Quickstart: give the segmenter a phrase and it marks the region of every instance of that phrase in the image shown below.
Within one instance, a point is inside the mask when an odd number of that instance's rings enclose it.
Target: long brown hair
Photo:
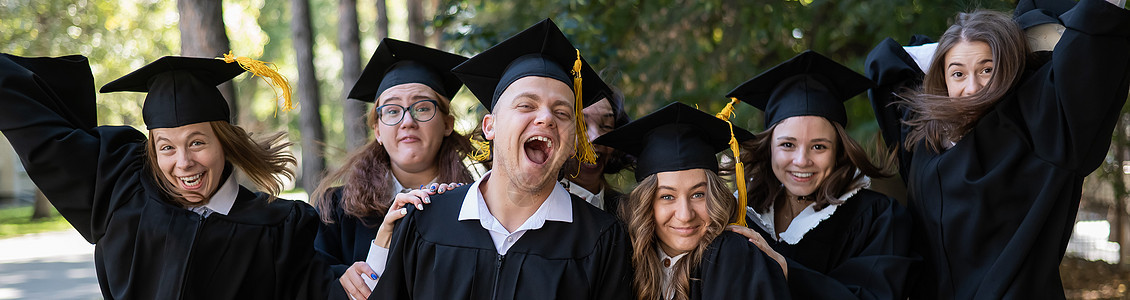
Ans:
[[[392,190],[391,160],[389,154],[383,145],[371,139],[366,145],[351,152],[342,167],[326,176],[319,184],[312,198],[323,222],[334,223],[333,213],[335,205],[340,205],[346,214],[362,220],[370,216],[383,216],[387,211],[396,192]],[[472,178],[463,161],[471,152],[471,145],[467,138],[453,130],[450,134],[444,137],[437,155],[437,163],[439,167],[438,182],[471,182]],[[450,100],[438,94],[437,108],[442,114],[433,119],[445,120],[450,114]],[[326,193],[339,182],[343,182],[341,204],[334,204]],[[375,112],[376,106],[372,106],[366,118],[368,126],[374,131],[379,121]],[[379,224],[364,224],[368,226],[378,226]]]
[[[273,201],[283,188],[283,178],[276,175],[282,175],[289,179],[294,179],[295,173],[292,167],[297,164],[297,159],[286,149],[293,144],[285,139],[286,132],[277,132],[260,139],[255,139],[241,127],[233,125],[226,121],[208,121],[224,152],[225,161],[229,162],[240,169],[255,185],[259,190],[271,195],[266,201]],[[154,140],[151,138],[147,140],[146,155],[151,175],[156,179],[160,188],[177,204],[184,206],[196,205],[184,199],[183,195],[174,191],[172,184],[165,179],[157,162]],[[208,201],[211,195],[207,195],[204,201]],[[149,137],[153,136],[152,129]]]
[[[907,100],[898,102],[914,113],[905,123],[913,128],[906,138],[904,148],[914,150],[917,144],[922,141],[933,151],[940,152],[945,141],[957,141],[974,126],[976,122],[986,113],[1019,82],[1021,72],[1025,66],[1027,51],[1027,40],[1019,27],[1006,13],[990,10],[977,10],[971,13],[959,13],[953,25],[942,35],[920,88],[902,92],[900,96]],[[994,67],[990,82],[979,92],[971,96],[949,97],[946,83],[945,56],[957,43],[962,42],[984,42],[991,48]]]
[[[847,133],[839,123],[829,121],[833,126],[838,137],[835,147],[835,164],[827,179],[815,191],[815,210],[819,211],[829,205],[837,205],[843,202],[837,198],[852,188],[858,188],[854,184],[864,176],[883,178],[893,176],[896,157],[894,151],[886,151],[880,148],[876,152],[885,156],[881,162],[873,163],[865,149]],[[784,199],[786,194],[781,182],[773,173],[772,162],[773,133],[779,123],[764,131],[754,135],[756,137],[741,144],[743,152],[741,157],[745,166],[746,176],[751,179],[747,193],[748,205],[759,212],[766,212],[776,201]]]
[[[631,259],[635,270],[633,285],[638,299],[663,299],[664,288],[662,284],[663,268],[656,251],[659,241],[655,231],[657,226],[654,214],[653,203],[657,196],[658,180],[656,175],[652,174],[643,179],[639,185],[630,193],[626,203],[621,204],[621,216],[625,216],[633,250]],[[690,299],[689,290],[692,270],[698,267],[708,245],[725,229],[725,225],[737,220],[738,215],[736,200],[721,177],[709,170],[702,170],[706,174],[708,186],[708,205],[709,223],[706,228],[706,232],[697,247],[676,263],[673,273],[674,299]]]

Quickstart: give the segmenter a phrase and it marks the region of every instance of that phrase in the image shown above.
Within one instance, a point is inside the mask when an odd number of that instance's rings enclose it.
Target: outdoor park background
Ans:
[[[937,38],[955,13],[979,7],[1010,11],[1016,2],[1007,0],[698,0],[533,0],[511,1],[475,0],[177,0],[62,1],[0,0],[0,52],[26,56],[58,56],[78,53],[89,57],[97,87],[165,55],[216,57],[233,49],[234,54],[274,62],[291,82],[300,108],[291,112],[275,111],[275,94],[257,79],[239,76],[227,92],[238,124],[254,132],[288,131],[295,146],[291,150],[300,157],[299,176],[287,198],[304,199],[326,169],[338,168],[347,151],[365,143],[371,136],[361,119],[368,106],[344,97],[382,37],[402,39],[471,56],[548,16],[554,20],[606,81],[624,92],[629,115],[636,118],[675,100],[715,113],[727,103],[723,95],[735,86],[806,49],[814,49],[862,73],[864,57],[875,44],[889,36],[903,43],[916,32]],[[1126,220],[1127,177],[1130,173],[1129,122],[1118,125],[1106,163],[1087,179],[1075,233],[1061,268],[1070,299],[1116,299],[1126,297],[1130,266],[1130,247],[1118,247],[1130,241],[1130,220]],[[5,139],[0,139],[0,245],[0,298],[58,298],[73,289],[93,290],[93,296],[76,294],[76,300],[98,296],[91,263],[43,279],[38,263],[53,262],[42,253],[56,253],[52,247],[75,248],[75,244],[27,243],[48,232],[72,230],[37,193]],[[142,93],[98,94],[99,124],[123,124],[145,129],[140,117]],[[873,146],[878,135],[869,102],[863,94],[847,102],[852,136]],[[453,100],[460,132],[471,132],[485,112],[465,90]],[[736,123],[752,130],[761,130],[761,114],[744,103],[737,109]],[[904,200],[896,178],[876,188]],[[62,263],[91,258],[80,239],[78,254],[69,253]],[[85,280],[83,285],[57,280],[60,276]],[[48,290],[42,294],[33,287],[46,280]],[[616,182],[627,189],[631,176]],[[36,254],[21,257],[15,248]],[[1123,119],[1130,117],[1124,107]]]

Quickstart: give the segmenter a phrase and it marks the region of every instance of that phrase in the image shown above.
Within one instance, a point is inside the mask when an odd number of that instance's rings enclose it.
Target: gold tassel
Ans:
[[[736,163],[735,167],[736,183],[738,190],[738,207],[739,213],[737,222],[732,224],[745,227],[746,225],[746,209],[747,203],[746,182],[744,174],[744,165],[740,158],[740,151],[739,144],[734,134],[733,125],[729,120],[734,113],[735,106],[739,101],[736,97],[730,97],[731,101],[715,116],[728,123],[730,128],[730,133],[731,137],[729,143],[730,148],[733,153]]]
[[[230,51],[221,58],[227,63],[237,62],[241,67],[254,75],[259,77],[273,87],[276,94],[276,99],[278,99],[281,90],[283,101],[282,107],[284,112],[293,110],[296,104],[292,103],[291,88],[286,78],[277,71],[277,66],[273,63],[256,60],[246,57],[235,57]],[[277,117],[277,107],[275,114]]]
[[[574,155],[581,163],[595,164],[596,155],[590,142],[587,136],[587,130],[584,119],[583,110],[584,107],[582,97],[582,75],[581,77],[582,62],[579,50],[575,49],[576,53],[576,59],[573,65],[572,70],[573,79],[574,83],[573,87],[575,95],[575,115],[577,136],[576,151]]]
[[[473,147],[471,155],[469,157],[473,160],[482,162],[488,160],[490,157],[490,145],[488,141],[481,141],[473,137],[469,139]]]

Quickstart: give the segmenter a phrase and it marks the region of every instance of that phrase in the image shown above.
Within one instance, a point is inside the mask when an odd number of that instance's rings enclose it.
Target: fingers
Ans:
[[[393,203],[390,207],[390,211],[399,209],[408,204],[416,205],[417,210],[424,210],[423,204],[430,204],[430,198],[426,192],[422,190],[413,190],[406,193],[398,193],[395,197]]]
[[[347,293],[355,299],[367,299],[371,293],[371,291],[364,281],[361,276],[375,277],[375,273],[371,269],[368,264],[362,261],[359,261],[350,266],[339,280]]]

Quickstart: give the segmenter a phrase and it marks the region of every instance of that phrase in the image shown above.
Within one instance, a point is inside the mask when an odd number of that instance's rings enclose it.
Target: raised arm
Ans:
[[[924,75],[910,55],[894,39],[888,38],[881,42],[869,53],[865,63],[865,75],[875,82],[877,87],[869,91],[869,95],[877,122],[887,147],[891,149],[899,148],[899,159],[900,171],[905,181],[910,160],[909,151],[904,144],[905,138],[911,129],[901,122],[908,117],[906,109],[897,103],[902,100],[896,94],[919,85]]]
[[[1052,61],[1036,72],[1016,89],[1017,99],[1033,143],[1032,147],[1040,157],[1060,165],[1087,173],[1097,168],[1104,158],[1109,147],[1112,132],[1130,87],[1130,11],[1100,0],[1082,0],[1061,17],[1066,28],[1052,55]]]
[[[100,239],[113,210],[137,194],[140,172],[143,135],[129,127],[94,127],[94,92],[93,79],[86,58],[81,56],[71,56],[56,58],[24,58],[0,53],[0,121],[0,130],[13,146],[31,178],[57,209],[89,242],[94,243]]]

